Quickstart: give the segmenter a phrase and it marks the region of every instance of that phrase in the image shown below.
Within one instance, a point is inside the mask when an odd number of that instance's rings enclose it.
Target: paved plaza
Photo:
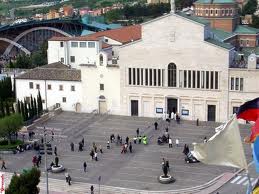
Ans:
[[[157,191],[182,189],[204,184],[225,172],[236,172],[237,169],[226,167],[207,165],[201,163],[191,164],[186,164],[184,160],[183,149],[184,144],[190,144],[193,142],[202,142],[205,136],[210,137],[214,132],[214,128],[219,125],[215,123],[202,123],[197,127],[195,122],[183,121],[179,124],[173,121],[169,125],[169,133],[174,142],[177,137],[180,141],[180,146],[176,147],[174,143],[173,148],[168,148],[168,144],[164,145],[157,145],[157,137],[163,134],[167,122],[152,118],[128,117],[105,115],[81,114],[69,112],[63,112],[42,125],[48,127],[56,129],[55,135],[59,135],[62,137],[55,137],[52,146],[56,145],[60,163],[64,165],[68,173],[72,176],[72,181],[97,184],[99,175],[101,178],[101,184],[109,186],[130,188],[135,189]],[[136,134],[136,128],[140,128],[140,135],[147,135],[149,141],[149,145],[137,144],[133,144],[133,153],[121,154],[121,147],[113,143],[110,150],[106,150],[106,144],[111,134],[119,135],[123,137],[124,142],[127,135],[132,139]],[[26,151],[28,152],[14,155],[4,155],[9,172],[19,171],[23,168],[28,168],[32,166],[32,156],[36,153],[33,151]],[[166,185],[158,183],[157,177],[162,174],[161,163],[163,158],[169,160],[170,166],[170,173],[175,177],[176,182],[172,184]],[[94,141],[98,146],[102,145],[104,152],[103,154],[98,153],[99,161],[92,161],[89,153]],[[64,173],[58,174],[49,173],[49,177],[55,179],[60,179],[65,181]],[[78,153],[78,144],[84,137],[85,143],[84,150]],[[251,148],[244,144],[248,161],[251,161]],[[246,129],[241,129],[242,138],[250,132]],[[75,143],[75,151],[71,153],[70,148],[71,141]],[[154,130],[153,124],[156,120],[159,124],[159,130]],[[87,172],[83,172],[83,162],[87,161]],[[54,160],[54,156],[48,156],[48,165]],[[39,129],[35,129],[37,139],[37,134],[42,133]],[[44,163],[40,167],[43,171]]]

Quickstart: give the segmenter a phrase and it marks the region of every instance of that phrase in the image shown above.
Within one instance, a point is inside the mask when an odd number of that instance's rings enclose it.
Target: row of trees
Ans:
[[[18,100],[17,105],[17,112],[22,115],[24,121],[32,120],[39,117],[42,114],[43,110],[42,99],[39,91],[37,98],[37,100],[31,96],[30,101],[30,102],[25,101],[27,100],[21,101]]]
[[[16,113],[15,112],[12,102],[4,101],[0,99],[0,118],[2,118],[6,116],[8,116],[12,113]]]
[[[2,99],[4,101],[10,98],[13,98],[14,97],[14,93],[12,89],[12,82],[10,77],[8,77],[4,78],[4,79],[0,81],[0,99]]]
[[[44,65],[48,64],[47,63],[47,42],[44,42],[41,46],[40,50],[36,51],[35,52],[31,54],[31,56],[23,54],[17,56],[17,57],[13,63],[11,60],[8,66],[10,67],[8,68],[16,68],[29,69]]]

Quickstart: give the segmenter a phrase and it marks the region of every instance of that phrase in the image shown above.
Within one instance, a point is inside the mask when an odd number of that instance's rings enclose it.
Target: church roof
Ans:
[[[235,47],[229,43],[225,43],[217,40],[215,39],[209,38],[205,40],[205,41],[215,45],[229,50]]]
[[[194,3],[201,4],[234,4],[237,2],[234,0],[198,0]]]
[[[209,21],[203,18],[192,15],[188,15],[182,12],[177,12],[176,14],[185,18],[201,24],[206,25],[210,23]]]
[[[20,79],[39,80],[49,80],[68,81],[81,81],[81,71],[79,70],[74,69],[70,69],[65,65],[60,62],[56,62],[58,63],[54,63],[50,64],[35,68],[27,72],[16,77],[16,79]]]
[[[259,29],[243,25],[238,25],[235,30],[234,33],[239,34],[255,34],[259,33]]]
[[[220,41],[223,41],[235,35],[234,33],[224,31],[220,29],[211,29],[211,31],[214,35],[214,39],[216,39]]]

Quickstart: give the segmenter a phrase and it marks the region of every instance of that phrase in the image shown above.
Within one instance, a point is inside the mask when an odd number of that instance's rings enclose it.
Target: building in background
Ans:
[[[63,13],[65,17],[69,17],[73,16],[74,10],[72,6],[70,5],[66,5],[64,6],[63,7]]]
[[[153,4],[164,3],[168,3],[171,1],[169,0],[147,0],[148,5],[149,4]]]
[[[49,19],[53,19],[60,18],[60,14],[61,13],[57,12],[57,10],[52,9],[47,13],[47,17],[45,18]]]

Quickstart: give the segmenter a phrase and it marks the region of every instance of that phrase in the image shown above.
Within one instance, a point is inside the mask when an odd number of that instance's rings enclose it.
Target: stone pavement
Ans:
[[[210,137],[214,132],[215,123],[202,123],[202,126],[196,126],[194,122],[183,121],[180,125],[172,121],[169,127],[169,133],[175,142],[176,137],[180,139],[180,147],[175,146],[169,150],[168,145],[159,146],[156,142],[158,136],[163,134],[166,122],[162,121],[159,125],[159,130],[155,131],[153,125],[156,119],[151,118],[129,117],[107,115],[103,116],[88,114],[81,114],[69,112],[64,112],[45,123],[44,126],[58,129],[60,130],[54,133],[68,138],[61,138],[55,137],[51,145],[57,145],[60,163],[64,165],[74,182],[82,184],[97,184],[99,175],[102,177],[101,184],[110,187],[116,187],[149,191],[155,191],[178,190],[203,185],[226,172],[233,173],[238,169],[226,167],[205,165],[201,163],[191,164],[186,164],[182,152],[184,143],[189,144],[196,142],[202,142],[205,136]],[[126,136],[133,138],[136,134],[136,128],[140,128],[140,133],[148,135],[149,145],[133,144],[133,153],[121,154],[121,146],[112,145],[110,150],[106,150],[106,143],[112,133],[121,135],[124,141]],[[27,168],[31,167],[31,158],[35,153],[31,151],[24,153],[4,156],[9,172],[19,171],[23,168]],[[158,183],[157,176],[162,175],[161,164],[162,158],[166,158],[170,162],[171,173],[177,181],[173,184],[165,185]],[[89,154],[93,142],[103,147],[104,154],[98,154],[99,162],[91,161]],[[49,174],[51,180],[59,182],[67,187],[64,180],[64,173],[59,174]],[[83,152],[78,152],[78,143],[84,137],[85,141],[85,148]],[[247,157],[251,161],[251,150],[249,146],[245,145]],[[70,142],[75,142],[75,152],[70,152]],[[83,173],[83,162],[87,161],[87,173]],[[241,129],[241,134],[243,137],[248,134],[248,130]],[[48,165],[54,158],[54,156],[48,156]],[[35,130],[36,133],[43,133],[39,130]],[[43,170],[44,164],[41,165],[41,170]],[[81,185],[85,188],[88,186]]]

